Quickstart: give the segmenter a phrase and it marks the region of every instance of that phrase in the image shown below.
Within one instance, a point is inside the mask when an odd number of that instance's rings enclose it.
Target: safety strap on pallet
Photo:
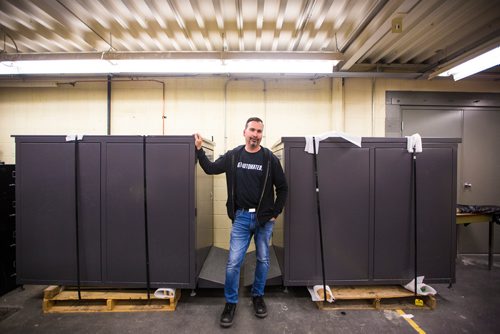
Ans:
[[[324,256],[323,243],[322,225],[321,216],[320,201],[319,186],[319,182],[318,171],[317,156],[316,141],[314,136],[313,139],[313,153],[314,171],[315,177],[316,193],[317,211],[319,231],[320,243],[321,262],[322,274],[323,292],[324,298],[324,302],[327,302],[326,277],[325,276]]]
[[[76,254],[77,276],[78,299],[81,300],[81,290],[80,267],[80,258],[79,235],[79,184],[78,180],[79,172],[79,152],[78,137],[76,134],[75,139],[74,158],[74,182],[75,188],[74,186],[75,192],[75,222]]]
[[[146,136],[143,136],[143,173],[144,195],[144,217],[145,239],[145,244],[146,264],[146,268],[147,290],[147,295],[148,301],[150,298],[150,273],[149,244],[148,231],[147,196],[147,189],[146,166]]]

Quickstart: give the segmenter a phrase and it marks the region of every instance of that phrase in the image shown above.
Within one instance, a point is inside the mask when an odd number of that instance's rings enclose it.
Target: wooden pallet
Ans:
[[[125,312],[158,311],[174,311],[181,294],[181,290],[176,288],[174,296],[163,299],[159,299],[154,296],[153,291],[150,292],[150,299],[148,300],[146,291],[142,290],[102,290],[85,288],[81,290],[81,299],[78,298],[78,291],[74,288],[69,288],[62,286],[49,286],[44,290],[43,309],[44,313],[61,313],[84,312]]]
[[[373,309],[377,310],[384,309],[435,309],[436,305],[436,299],[432,296],[419,296],[419,299],[423,301],[423,305],[419,306],[415,305],[415,300],[414,293],[405,289],[400,286],[340,286],[331,288],[335,299],[334,303],[323,302],[325,301],[316,302],[318,308],[322,310],[360,310]]]

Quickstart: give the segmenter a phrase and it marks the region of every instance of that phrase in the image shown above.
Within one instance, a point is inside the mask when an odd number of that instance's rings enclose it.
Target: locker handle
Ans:
[[[9,214],[9,217],[15,217],[16,215],[14,212],[13,214]]]

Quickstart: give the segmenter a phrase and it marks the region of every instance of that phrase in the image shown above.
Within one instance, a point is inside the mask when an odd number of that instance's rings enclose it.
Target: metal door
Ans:
[[[459,145],[458,156],[457,202],[461,204],[488,205],[500,205],[500,178],[498,174],[500,167],[500,150],[497,146],[500,141],[500,110],[483,108],[477,109],[436,108],[432,109],[421,107],[403,107],[402,112],[402,136],[418,133],[424,137],[443,137],[462,138],[462,145]],[[475,224],[467,227],[461,226],[459,230],[458,253],[486,253],[488,245],[488,224]],[[495,245],[496,250],[500,249],[500,241],[497,237]],[[495,225],[495,234],[500,233],[500,227]]]
[[[438,108],[434,109],[430,109],[426,107],[414,107],[412,108],[403,108],[401,117],[402,123],[401,127],[402,131],[402,136],[407,136],[418,133],[423,137],[430,138],[463,138],[463,117],[464,111],[461,109]],[[457,177],[457,202],[460,203],[462,202],[460,186],[462,183],[462,164],[463,148],[459,144],[457,162],[458,166]]]
[[[478,205],[500,205],[500,150],[498,146],[500,142],[500,109],[475,109],[464,112],[463,169],[462,179],[459,185],[459,203]],[[488,249],[488,224],[473,224],[466,227],[462,226],[459,240],[461,253],[486,253]],[[500,252],[500,238],[496,237],[493,252]],[[500,226],[494,224],[494,236],[500,235]]]

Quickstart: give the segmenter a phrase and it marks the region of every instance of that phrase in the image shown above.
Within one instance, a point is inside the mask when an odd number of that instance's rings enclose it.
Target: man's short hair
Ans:
[[[245,129],[247,128],[249,123],[253,121],[263,123],[263,122],[260,118],[256,117],[252,117],[250,118],[246,121],[245,128]]]

